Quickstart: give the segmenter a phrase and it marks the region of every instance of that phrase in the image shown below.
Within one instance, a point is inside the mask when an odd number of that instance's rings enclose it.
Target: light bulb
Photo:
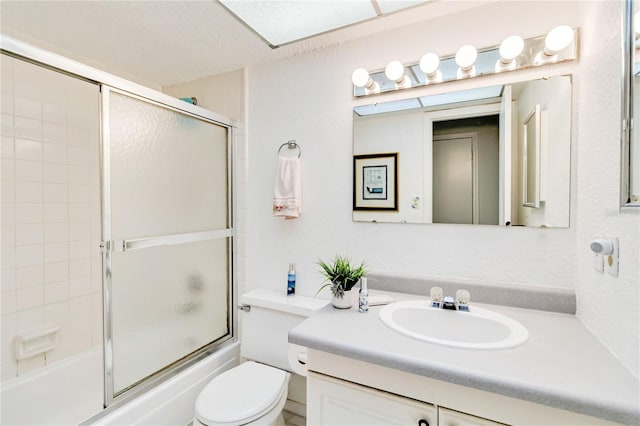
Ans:
[[[474,63],[477,58],[477,51],[475,47],[471,45],[465,45],[458,49],[455,58],[456,64],[464,71],[468,71],[472,68]]]
[[[385,67],[385,74],[388,79],[393,81],[399,84],[404,80],[404,67],[402,63],[398,61],[392,61]]]
[[[426,53],[421,59],[419,64],[420,68],[426,75],[430,79],[436,76],[439,66],[440,60],[438,56],[434,53]]]
[[[354,86],[359,87],[366,87],[371,85],[372,81],[369,74],[367,70],[363,68],[358,68],[352,72],[352,81]]]
[[[637,12],[634,16],[633,21],[633,25],[636,38],[637,38],[640,33],[640,12]]]
[[[547,35],[545,39],[545,44],[544,51],[545,55],[549,56],[553,56],[568,46],[573,41],[574,37],[574,32],[572,28],[566,25],[561,25],[552,29]]]
[[[515,35],[513,35],[506,38],[501,44],[499,50],[501,60],[504,64],[508,64],[512,62],[518,55],[520,55],[524,47],[524,41],[522,37]]]

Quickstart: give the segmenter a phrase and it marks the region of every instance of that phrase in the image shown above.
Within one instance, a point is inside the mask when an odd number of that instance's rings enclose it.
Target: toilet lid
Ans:
[[[221,424],[234,425],[245,424],[260,417],[271,409],[278,401],[288,381],[288,372],[251,361],[247,361],[239,366],[231,369],[214,378],[201,392],[196,401],[196,415],[199,421],[207,425]]]

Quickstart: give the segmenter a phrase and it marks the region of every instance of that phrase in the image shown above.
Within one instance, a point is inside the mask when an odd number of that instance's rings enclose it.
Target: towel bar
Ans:
[[[301,158],[301,149],[300,147],[295,140],[288,140],[290,141],[284,143],[279,147],[278,152],[278,156],[283,147],[287,146],[290,150],[298,148],[298,154],[297,158]]]

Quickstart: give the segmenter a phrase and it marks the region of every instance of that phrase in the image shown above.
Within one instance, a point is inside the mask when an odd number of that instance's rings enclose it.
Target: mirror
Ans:
[[[623,105],[623,135],[622,176],[621,205],[631,207],[640,207],[640,139],[638,135],[637,126],[629,126],[628,122],[640,123],[640,79],[640,27],[640,2],[631,0],[626,0],[624,9],[623,42],[625,64],[624,68],[623,91],[624,100]]]
[[[355,158],[366,156],[369,167],[384,166],[375,162],[376,157],[396,154],[396,209],[370,208],[365,210],[356,208],[355,199],[362,196],[356,188],[363,189],[362,174],[354,160],[354,221],[409,223],[449,223],[483,225],[550,227],[569,227],[570,196],[571,76],[557,76],[506,85],[492,86],[444,94],[355,107],[353,117],[353,154]]]

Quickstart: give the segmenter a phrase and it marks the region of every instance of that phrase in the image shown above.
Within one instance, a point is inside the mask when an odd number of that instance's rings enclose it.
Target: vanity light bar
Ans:
[[[516,35],[509,36],[499,45],[478,50],[472,45],[464,45],[453,55],[440,58],[434,53],[426,53],[420,61],[406,66],[398,61],[391,61],[385,69],[369,73],[365,68],[357,68],[352,75],[352,82],[354,86],[354,96],[358,97],[468,78],[499,73],[576,60],[578,56],[578,46],[579,30],[565,25],[561,25],[552,29],[547,35],[526,39]]]

